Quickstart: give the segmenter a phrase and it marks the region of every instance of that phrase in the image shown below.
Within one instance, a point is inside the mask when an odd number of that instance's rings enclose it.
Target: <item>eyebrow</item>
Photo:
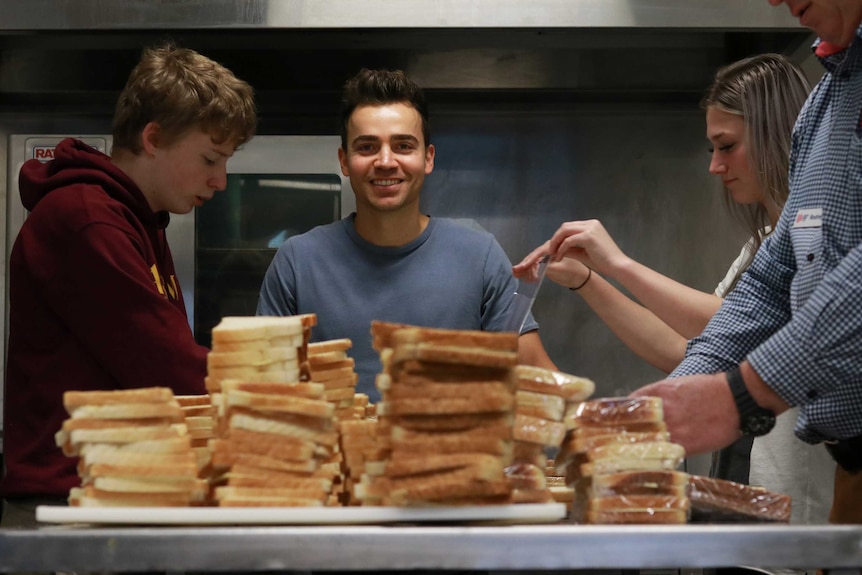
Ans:
[[[370,142],[377,142],[381,141],[381,138],[377,136],[367,135],[360,135],[353,139],[352,144]],[[395,134],[390,139],[394,141],[409,141],[418,143],[418,138],[410,134]]]
[[[232,155],[221,151],[217,148],[211,145],[210,150],[210,151],[220,156],[230,158]]]
[[[712,134],[707,134],[706,139],[710,141],[720,139],[720,138],[728,136],[729,134],[726,130],[722,130],[722,131]]]

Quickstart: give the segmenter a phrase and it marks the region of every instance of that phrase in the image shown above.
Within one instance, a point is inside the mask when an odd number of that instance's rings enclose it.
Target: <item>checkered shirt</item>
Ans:
[[[862,25],[850,48],[820,59],[828,73],[813,90],[799,116],[794,130],[790,166],[790,194],[775,232],[765,241],[753,262],[700,337],[689,342],[686,358],[671,376],[724,371],[746,358],[763,380],[791,406],[801,406],[795,433],[810,444],[827,439],[843,439],[862,434],[862,126]]]

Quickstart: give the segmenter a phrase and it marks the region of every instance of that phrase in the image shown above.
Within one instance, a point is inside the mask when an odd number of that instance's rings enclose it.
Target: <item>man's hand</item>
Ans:
[[[663,399],[665,421],[672,441],[684,446],[687,456],[710,452],[725,447],[741,437],[738,413],[724,373],[707,375],[695,375],[663,380],[643,387],[633,392],[630,396],[657,396]]]

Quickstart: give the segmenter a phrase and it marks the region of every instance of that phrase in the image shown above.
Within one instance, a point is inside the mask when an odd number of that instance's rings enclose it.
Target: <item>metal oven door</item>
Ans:
[[[342,176],[337,156],[340,138],[336,136],[257,136],[235,153],[228,163],[228,186],[202,207],[185,216],[172,216],[168,237],[187,308],[197,341],[209,347],[211,341],[211,329],[225,316],[254,315],[263,276],[278,247],[289,237],[309,230],[315,226],[332,222],[355,210],[355,200],[347,178]]]

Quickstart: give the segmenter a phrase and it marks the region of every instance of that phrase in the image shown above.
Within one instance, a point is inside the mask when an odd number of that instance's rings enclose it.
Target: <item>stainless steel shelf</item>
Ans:
[[[432,3],[425,0],[366,0],[359,2],[352,0],[176,0],[169,2],[153,2],[149,0],[77,0],[73,2],[54,0],[0,0],[0,31],[184,28],[189,29],[220,28],[427,28],[525,27],[532,28],[600,27],[711,28],[716,29],[799,28],[787,9],[772,8],[763,0],[589,0],[570,2],[555,0],[436,0]]]
[[[288,527],[126,527],[104,528],[68,526],[23,530],[0,530],[0,572],[41,571],[168,571],[381,570],[439,569],[477,570],[522,569],[530,570],[703,568],[745,565],[764,567],[845,569],[862,567],[862,526],[687,525],[683,526],[592,526],[550,525],[546,526],[412,526]]]

